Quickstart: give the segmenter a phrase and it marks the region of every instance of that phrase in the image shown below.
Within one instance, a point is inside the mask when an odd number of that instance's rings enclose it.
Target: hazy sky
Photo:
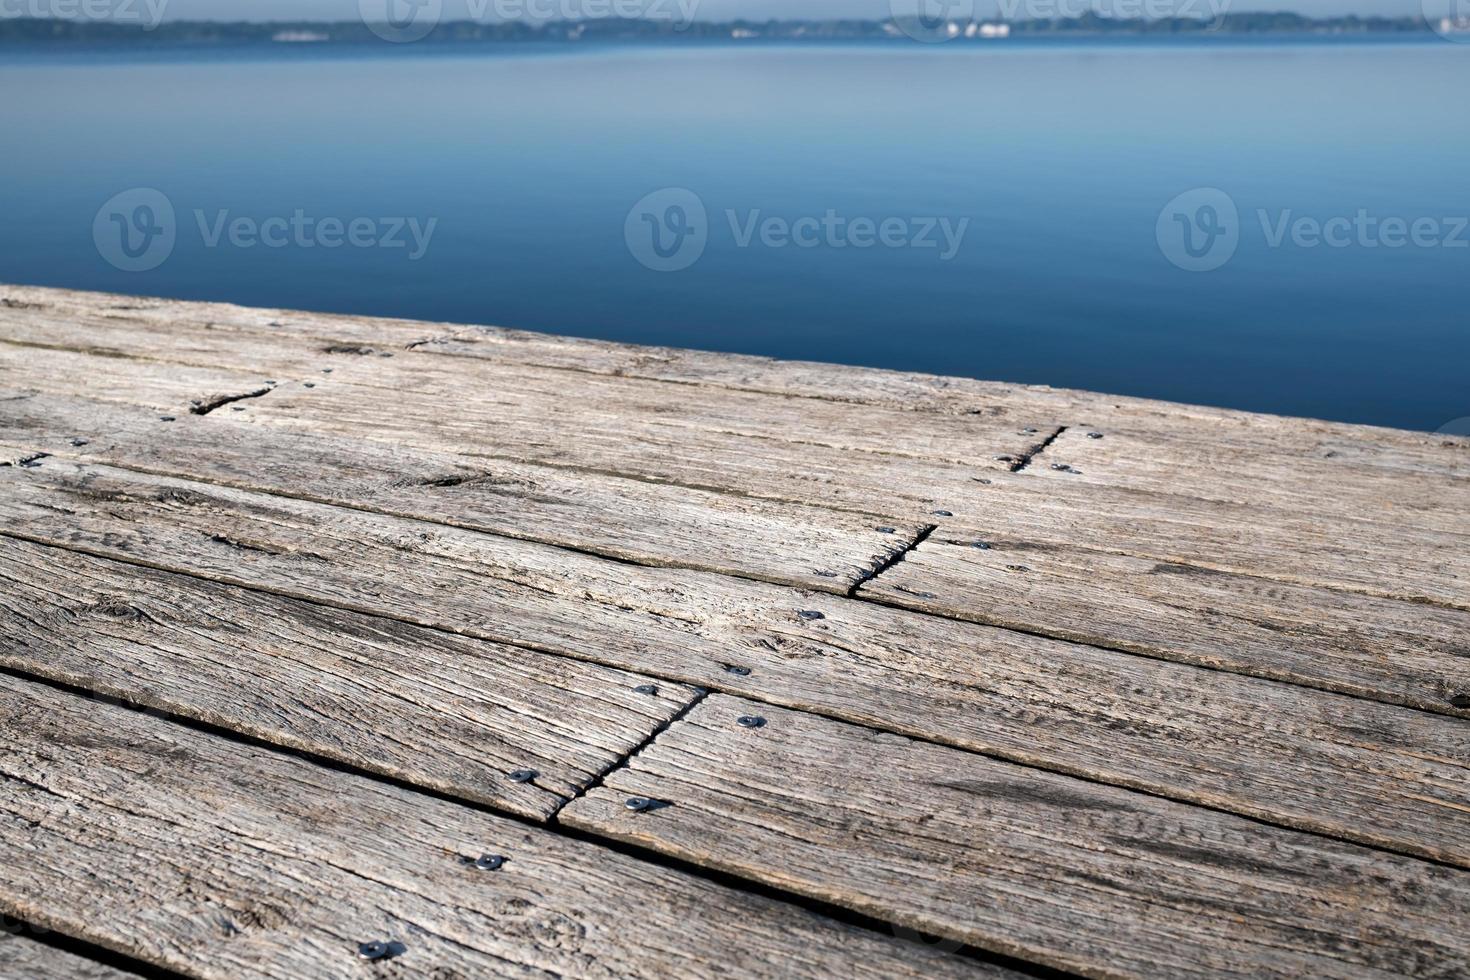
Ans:
[[[262,20],[351,19],[358,17],[358,0],[167,0],[166,19],[239,19]],[[697,15],[699,19],[727,20],[742,16],[755,19],[791,18],[855,17],[879,19],[889,16],[889,0],[698,0]],[[1420,0],[1231,0],[1231,10],[1292,10],[1318,16],[1352,13],[1399,16],[1418,15]],[[468,0],[443,0],[445,18],[468,17]],[[977,10],[995,9],[995,0],[977,0]],[[475,9],[485,10],[484,3]],[[1105,7],[1108,0],[1099,0]]]

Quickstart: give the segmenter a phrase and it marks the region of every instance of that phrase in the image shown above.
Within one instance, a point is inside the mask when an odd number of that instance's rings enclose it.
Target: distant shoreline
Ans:
[[[722,42],[773,42],[804,43],[840,41],[910,42],[903,24],[892,21],[748,21],[675,23],[671,21],[606,18],[541,23],[456,21],[439,24],[416,44],[455,47],[508,44],[624,42],[680,44]],[[203,47],[255,45],[285,48],[313,48],[364,45],[396,48],[362,22],[173,22],[151,27],[133,23],[9,18],[0,20],[0,43],[71,47]],[[1285,38],[1350,39],[1368,37],[1434,36],[1433,28],[1422,19],[1342,17],[1315,19],[1292,14],[1233,14],[1210,21],[1188,18],[1161,20],[1124,20],[1090,16],[1070,19],[1013,21],[1004,23],[1005,37],[952,37],[955,45],[1000,46],[1022,40],[1055,39],[1144,38],[1156,40],[1222,38]]]

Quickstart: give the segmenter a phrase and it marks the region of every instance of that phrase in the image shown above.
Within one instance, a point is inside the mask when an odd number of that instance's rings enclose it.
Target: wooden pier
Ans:
[[[586,341],[502,330],[0,286],[0,978],[687,977],[1470,977],[1470,440],[1025,386]]]

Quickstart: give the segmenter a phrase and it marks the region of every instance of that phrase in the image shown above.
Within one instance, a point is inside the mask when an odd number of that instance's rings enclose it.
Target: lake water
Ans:
[[[413,45],[347,51],[282,48],[189,54],[71,53],[11,49],[0,54],[0,280],[321,310],[495,324],[588,336],[1058,385],[1428,430],[1470,415],[1470,124],[1470,46],[1428,39],[1419,43],[1141,42],[551,48],[453,52]]]

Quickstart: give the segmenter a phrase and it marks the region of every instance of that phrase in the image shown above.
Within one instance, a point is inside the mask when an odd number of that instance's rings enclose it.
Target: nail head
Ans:
[[[535,779],[538,775],[537,771],[530,769],[519,769],[509,772],[506,778],[515,783],[528,783]]]
[[[372,961],[385,958],[389,952],[389,947],[387,943],[379,941],[371,941],[359,944],[358,953],[361,958]]]
[[[766,723],[765,718],[758,716],[744,715],[737,718],[737,723],[742,727],[752,729],[763,727]]]
[[[483,854],[474,861],[474,866],[477,870],[488,871],[492,871],[499,870],[504,864],[506,859],[502,855],[488,854]]]

